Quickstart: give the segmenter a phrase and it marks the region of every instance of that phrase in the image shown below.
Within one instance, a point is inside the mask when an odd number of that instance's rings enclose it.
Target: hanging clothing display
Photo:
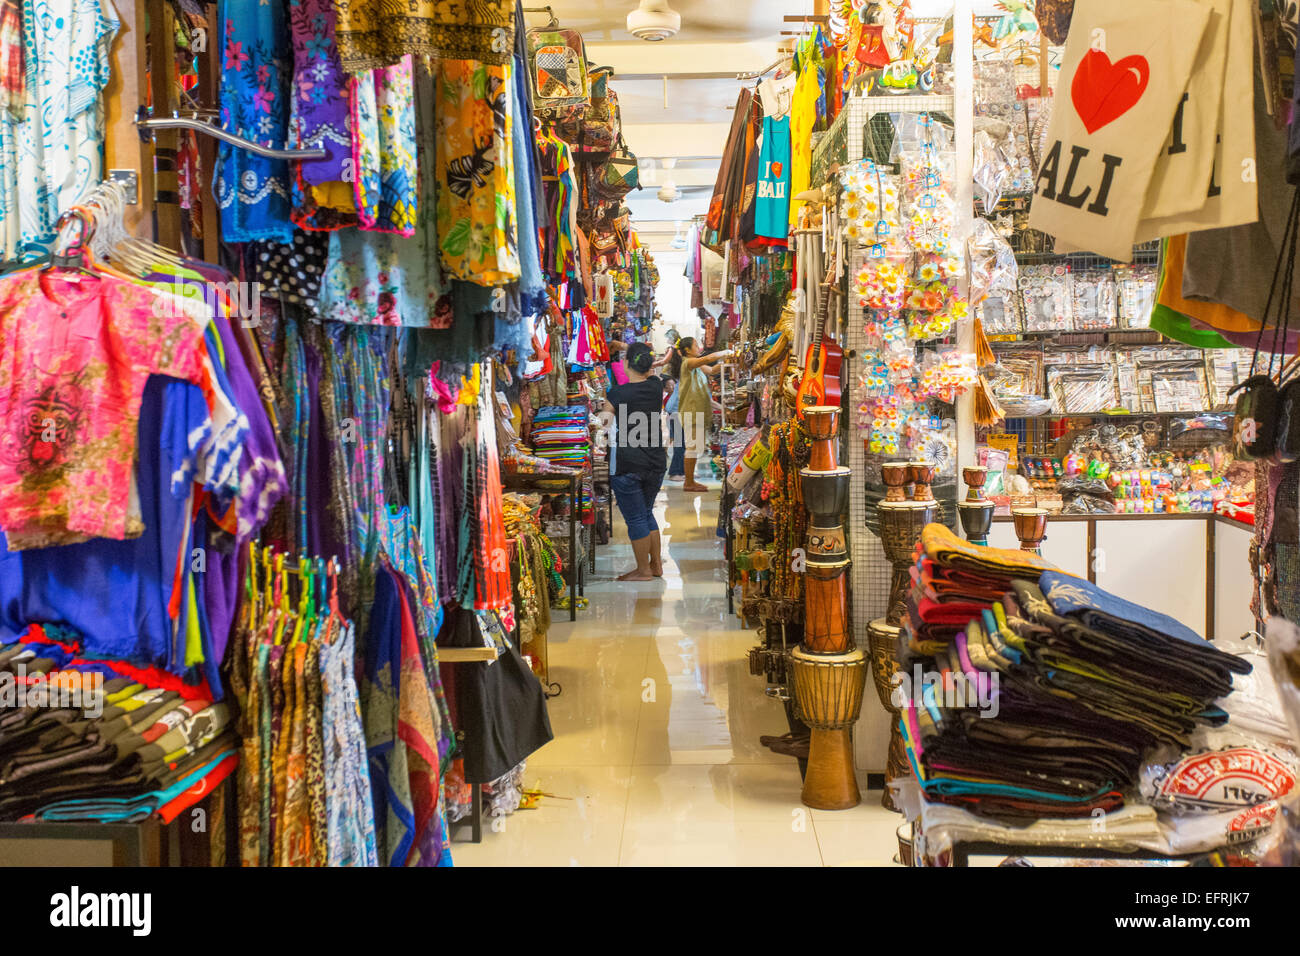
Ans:
[[[20,19],[11,4],[0,15],[0,58],[5,68],[5,79],[0,85],[0,154],[6,158],[0,165],[0,259],[33,258],[49,250],[58,217],[103,177],[104,114],[98,98],[109,80],[108,50],[119,25],[111,6],[92,0],[78,0],[51,8],[39,0],[23,0]],[[21,25],[23,50],[20,58],[13,29]],[[14,73],[20,64],[24,70],[21,82]]]
[[[790,121],[788,115],[775,118],[768,116],[763,119],[762,140],[759,158],[759,171],[755,204],[755,235],[761,239],[770,240],[770,244],[784,243],[788,234],[791,173],[791,146]]]
[[[487,286],[519,279],[518,226],[515,210],[512,133],[511,65],[493,66],[468,60],[440,60],[438,66],[438,84],[442,94],[436,157],[438,173],[437,218],[442,263],[446,275]]]
[[[337,32],[340,56],[344,68],[349,74],[390,65],[407,55],[447,60],[462,59],[497,65],[509,63],[515,43],[515,3],[510,0],[457,0],[401,2],[395,0],[333,0],[337,16]]]
[[[221,125],[228,131],[264,145],[280,148],[288,141],[289,115],[287,64],[292,62],[289,26],[284,7],[259,0],[221,0],[218,19],[224,48],[220,87]],[[290,169],[287,161],[261,157],[223,142],[219,147],[214,192],[221,215],[222,238],[230,242],[271,240],[286,244],[292,241]]]
[[[0,715],[0,820],[172,822],[192,808],[232,822],[241,866],[452,866],[452,823],[472,813],[470,784],[486,784],[489,813],[525,806],[525,761],[550,739],[546,636],[590,556],[584,549],[608,538],[602,486],[608,459],[591,426],[610,380],[610,342],[650,338],[659,273],[620,201],[619,178],[599,175],[607,159],[573,138],[579,127],[535,114],[519,2],[393,4],[327,0],[221,0],[210,24],[200,4],[181,3],[174,33],[161,38],[139,8],[121,9],[124,36],[147,37],[152,110],[216,108],[212,123],[230,134],[210,154],[201,131],[177,133],[178,216],[136,214],[171,202],[167,153],[156,153],[161,188],[128,204],[125,184],[103,173],[104,115],[134,117],[142,104],[105,103],[115,11],[101,0],[0,0],[0,673],[53,692],[68,673],[104,680],[103,717],[52,698]],[[751,92],[747,139],[738,152],[736,228],[754,231],[760,111]],[[576,495],[514,491],[513,474],[547,474]],[[31,127],[36,114],[58,125],[60,156]],[[604,95],[602,137],[619,123],[613,90]],[[595,531],[572,547],[564,530],[569,515]],[[492,648],[492,655],[449,654],[447,648]],[[588,304],[602,275],[602,315]],[[47,251],[51,261],[9,268]],[[249,143],[290,156],[263,157]]]
[[[349,86],[355,170],[356,206],[361,229],[414,236],[418,211],[419,188],[416,167],[416,133],[412,58],[408,56],[391,67],[379,68],[352,80]]]
[[[313,191],[328,184],[344,185],[345,174],[352,166],[352,133],[349,106],[348,79],[339,61],[336,39],[336,9],[331,0],[296,0],[288,7],[292,37],[294,73],[292,86],[294,90],[292,142],[297,148],[317,147],[326,150],[325,158],[298,161],[296,165],[298,187]]]

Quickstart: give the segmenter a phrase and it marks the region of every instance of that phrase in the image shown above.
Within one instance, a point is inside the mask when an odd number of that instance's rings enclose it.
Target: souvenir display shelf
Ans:
[[[869,452],[854,427],[846,428],[847,458],[853,477],[850,496],[849,516],[852,634],[865,636],[870,622],[885,615],[893,570],[878,536],[867,531],[875,516],[875,503],[883,494],[883,485],[873,492],[868,486],[869,459],[881,459]],[[954,96],[932,95],[851,96],[814,153],[813,166],[818,167],[820,150],[827,150],[842,141],[846,152],[831,161],[853,162],[864,158],[863,134],[872,116],[878,113],[941,113],[954,116]],[[879,771],[885,768],[890,719],[887,710],[870,704],[863,709],[857,732],[856,752],[858,768]],[[853,296],[847,297],[847,334],[844,343],[846,362],[856,363],[868,347],[865,312]],[[844,375],[845,408],[855,409],[861,401],[855,373]],[[946,497],[942,486],[934,489],[946,515],[955,516],[954,498]],[[855,271],[861,264],[866,249],[850,250],[848,268]],[[843,124],[847,135],[839,136],[835,127]]]

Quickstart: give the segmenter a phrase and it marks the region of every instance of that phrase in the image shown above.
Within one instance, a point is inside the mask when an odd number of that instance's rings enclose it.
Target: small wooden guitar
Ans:
[[[828,312],[828,302],[837,267],[837,258],[833,255],[821,287],[816,329],[813,340],[806,352],[803,376],[797,395],[796,413],[801,419],[805,408],[815,406],[839,406],[841,402],[841,372],[844,354],[842,349],[832,337],[827,336],[825,330]]]

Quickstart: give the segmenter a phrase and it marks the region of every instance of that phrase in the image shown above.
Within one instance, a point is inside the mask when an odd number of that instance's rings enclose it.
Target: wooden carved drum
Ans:
[[[902,736],[898,724],[900,712],[893,699],[894,689],[894,679],[900,670],[899,651],[901,628],[889,624],[884,618],[871,621],[868,625],[868,634],[874,683],[881,705],[890,714],[890,732],[886,768],[886,779],[890,780],[909,775],[910,771]],[[886,809],[897,810],[892,800],[890,791],[887,786],[880,802]]]
[[[931,486],[938,467],[933,463],[922,461],[907,462],[907,482],[913,485],[912,498],[917,501],[934,501]]]
[[[810,469],[816,471],[831,471],[837,467],[837,456],[834,442],[838,432],[838,415],[841,409],[837,406],[812,406],[803,410],[802,416],[812,442],[811,447]]]
[[[1014,530],[1021,543],[1021,549],[1041,556],[1041,544],[1045,537],[1046,526],[1048,518],[1048,512],[1041,508],[1027,508],[1012,510]]]
[[[903,501],[907,499],[906,486],[908,482],[909,465],[904,462],[891,462],[881,465],[882,480],[886,488],[885,501]]]
[[[905,601],[910,582],[909,570],[912,564],[915,548],[924,527],[935,520],[938,508],[936,501],[910,501],[894,502],[882,501],[878,506],[881,542],[886,556],[894,568],[888,604],[887,621],[894,626],[901,625],[905,612]]]
[[[847,557],[837,561],[822,562],[810,557],[807,564],[805,584],[805,621],[803,647],[815,654],[841,654],[852,649],[854,645],[847,617],[847,569],[850,563]]]
[[[859,650],[833,656],[817,656],[796,647],[791,652],[790,667],[798,709],[804,721],[812,730],[809,756],[802,794],[804,804],[817,809],[847,809],[861,802],[853,765],[850,728],[860,715],[867,665],[865,654]]]

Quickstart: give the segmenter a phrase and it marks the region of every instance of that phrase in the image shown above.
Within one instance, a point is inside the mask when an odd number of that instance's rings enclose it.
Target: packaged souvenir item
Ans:
[[[1072,293],[1071,305],[1074,329],[1078,331],[1099,330],[1115,327],[1117,318],[1116,284],[1114,274],[1110,269],[1084,270],[1073,272],[1071,277]]]

